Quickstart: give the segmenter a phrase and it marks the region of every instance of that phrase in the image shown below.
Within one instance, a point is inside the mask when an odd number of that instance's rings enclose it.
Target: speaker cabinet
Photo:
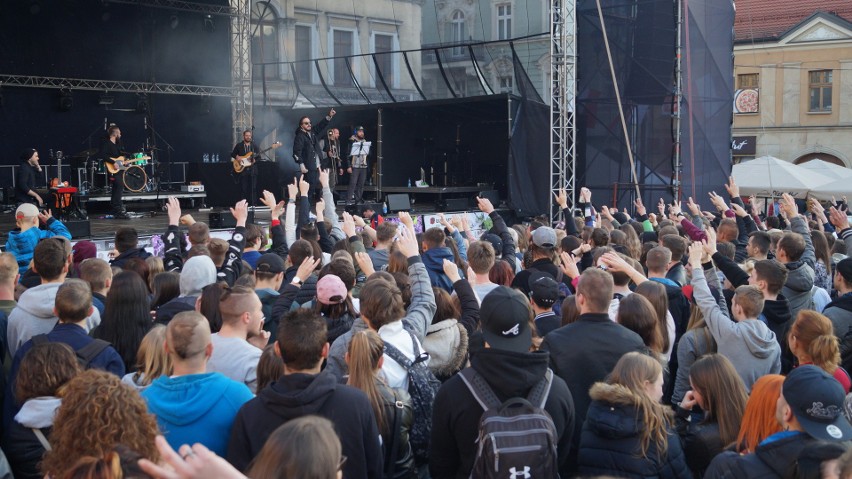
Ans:
[[[68,220],[67,221],[63,221],[63,223],[69,231],[72,238],[76,239],[81,238],[87,238],[91,237],[90,220]]]
[[[456,211],[465,211],[469,209],[468,204],[468,198],[446,198],[436,202],[436,210],[441,212]]]
[[[208,220],[208,226],[212,229],[217,229],[236,228],[236,220],[232,214],[228,211],[229,212],[213,212],[209,213]]]
[[[389,212],[410,211],[411,206],[409,194],[387,194],[386,199]]]

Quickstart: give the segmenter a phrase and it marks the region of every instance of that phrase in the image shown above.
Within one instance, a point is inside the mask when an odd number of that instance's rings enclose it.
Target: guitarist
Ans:
[[[231,157],[233,161],[239,157],[251,153],[258,154],[260,150],[256,143],[253,142],[253,135],[252,130],[248,129],[243,131],[243,141],[237,143],[232,151]],[[251,169],[254,165],[256,159],[253,155],[248,158],[252,164],[244,169],[239,173],[235,173],[237,181],[239,182],[241,191],[241,198],[249,201],[250,205],[254,207],[254,199],[248,199],[251,195]]]
[[[115,164],[114,158],[122,156],[121,132],[118,126],[111,124],[107,131],[107,137],[101,145],[99,152],[99,156],[105,163]],[[111,206],[113,213],[113,217],[117,219],[130,219],[123,205],[124,177],[125,171],[123,170],[109,175],[112,184],[111,201]]]
[[[322,192],[319,183],[319,171],[323,154],[319,141],[328,124],[336,113],[332,108],[326,117],[313,127],[308,116],[300,118],[298,127],[295,132],[293,151],[293,158],[310,186],[310,191],[308,198],[315,201],[321,197]]]

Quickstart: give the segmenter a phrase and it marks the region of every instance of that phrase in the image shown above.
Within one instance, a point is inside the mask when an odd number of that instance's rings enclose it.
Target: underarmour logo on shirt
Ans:
[[[514,327],[506,331],[501,332],[505,336],[509,335],[516,336],[519,334],[519,324],[516,324]]]
[[[527,479],[531,479],[533,477],[530,473],[530,467],[526,465],[522,471],[517,471],[515,467],[510,468],[509,473],[510,471],[510,479],[519,478]]]

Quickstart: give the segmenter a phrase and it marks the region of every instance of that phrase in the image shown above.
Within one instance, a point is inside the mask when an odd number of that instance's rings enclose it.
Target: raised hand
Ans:
[[[582,201],[586,203],[590,203],[592,195],[591,190],[585,187],[582,187],[580,191],[581,202]]]
[[[565,251],[560,254],[560,267],[564,275],[572,279],[581,276],[578,268],[574,257]]]
[[[365,221],[361,216],[353,215],[353,220],[355,224],[356,227],[364,228],[366,226],[366,222]]]
[[[445,258],[442,264],[444,273],[452,283],[458,282],[461,278],[458,271],[458,266],[453,262]]]
[[[341,226],[341,228],[344,232],[348,238],[356,235],[356,231],[354,221],[350,213],[343,211],[343,220]]]
[[[725,200],[714,191],[707,193],[710,197],[711,202],[716,206],[717,210],[723,213],[729,209]]]
[[[736,203],[731,202],[731,208],[737,216],[742,217],[744,217],[748,215],[748,214],[745,209],[744,209]]]
[[[324,189],[329,187],[329,170],[327,169],[321,169],[319,173],[319,180],[322,187]]]
[[[701,268],[701,261],[704,254],[704,249],[702,244],[698,242],[693,242],[689,247],[689,263],[691,267],[696,268]]]
[[[331,119],[332,118],[335,116],[336,112],[333,107],[329,112],[328,115]]]
[[[246,199],[241,201],[237,202],[234,207],[230,208],[231,213],[236,221],[236,226],[240,226],[244,227],[246,223],[248,215],[248,208]]]
[[[355,259],[360,269],[366,277],[370,276],[375,272],[373,264],[371,259],[367,253],[363,252],[354,252]]]
[[[190,214],[185,214],[181,216],[179,220],[181,225],[190,226],[196,223],[196,222],[192,215]]]
[[[318,200],[315,206],[316,216],[317,217],[316,221],[319,222],[324,221],[324,217],[323,214],[325,206],[324,199],[319,199],[321,200]]]
[[[294,178],[294,180],[292,184],[288,184],[287,186],[288,194],[288,199],[295,200],[297,196],[298,192],[298,180]]]
[[[637,215],[642,216],[642,215],[646,215],[647,211],[640,197],[634,200],[634,207],[635,205]]]
[[[398,217],[401,223],[412,230],[413,232],[413,221],[409,213],[407,212],[402,211],[398,213]]]
[[[413,231],[413,229],[405,228],[398,228],[398,236],[397,245],[401,253],[402,253],[408,258],[414,257],[419,255],[419,252],[416,235]]]
[[[601,208],[600,215],[604,218],[608,219],[610,221],[614,221],[614,218],[610,210],[606,205],[602,205]]]
[[[669,206],[669,210],[670,214],[676,217],[677,215],[682,213],[681,201],[673,201],[673,203]]]
[[[311,275],[322,262],[322,257],[316,259],[312,257],[306,257],[303,261],[299,266],[297,270],[296,275],[302,282]]]
[[[705,228],[706,239],[702,243],[702,247],[705,252],[710,256],[714,255],[717,251],[717,235],[715,229],[711,227]]]
[[[560,189],[558,193],[554,195],[554,198],[558,205],[559,205],[560,209],[564,209],[568,207],[568,198],[567,193],[564,189]]]
[[[284,201],[278,202],[276,204],[276,199],[273,193],[272,193],[264,189],[263,194],[261,201],[265,206],[269,207],[271,211],[270,215],[272,220],[278,219],[283,212],[284,208]]]
[[[179,224],[181,216],[181,209],[179,201],[175,196],[169,196],[165,204],[169,220],[169,225],[177,226]]]
[[[692,197],[688,198],[687,206],[692,215],[696,216],[700,216],[701,212],[700,205],[694,202]]]
[[[494,211],[494,207],[491,202],[488,198],[483,198],[477,197],[477,201],[479,209],[485,214],[489,214]]]
[[[829,208],[830,214],[830,221],[835,227],[838,231],[842,231],[851,227],[848,219],[847,212],[846,208],[837,208],[833,206]]]
[[[246,477],[238,471],[225,460],[198,442],[191,447],[186,444],[180,447],[181,455],[174,451],[163,436],[158,435],[155,441],[164,465],[158,465],[147,459],[140,459],[137,464],[147,474],[157,479],[208,479],[213,477],[223,479],[245,479]]]
[[[779,203],[781,209],[787,216],[787,218],[791,219],[799,215],[798,208],[795,202],[795,200],[790,194],[784,193]]]
[[[729,180],[725,187],[731,198],[735,198],[740,196],[739,191],[739,186],[735,182],[733,176],[729,176]]]
[[[300,179],[298,184],[299,190],[299,192],[301,196],[307,196],[310,186],[310,185],[305,179],[304,175],[302,175]]]
[[[660,217],[664,218],[666,216],[665,212],[666,208],[666,205],[663,198],[660,198],[658,203],[657,204],[657,209],[659,213]]]

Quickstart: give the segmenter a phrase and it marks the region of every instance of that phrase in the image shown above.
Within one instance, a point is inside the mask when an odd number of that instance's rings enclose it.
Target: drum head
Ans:
[[[130,191],[138,193],[144,189],[147,183],[147,175],[143,168],[135,165],[126,169],[124,175],[124,186]]]

